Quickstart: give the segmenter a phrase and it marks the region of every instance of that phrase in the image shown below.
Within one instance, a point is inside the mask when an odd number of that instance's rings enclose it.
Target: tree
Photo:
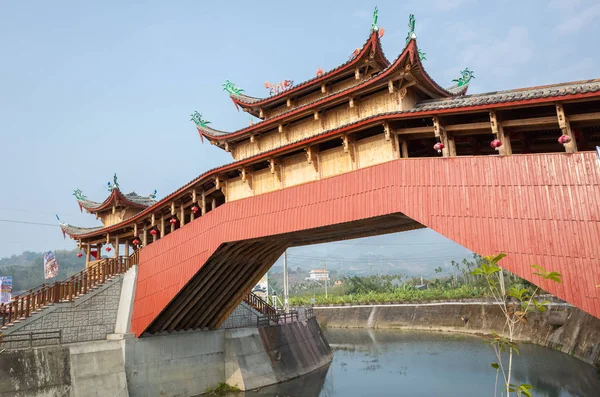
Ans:
[[[508,337],[501,336],[493,331],[489,341],[499,362],[490,364],[496,371],[495,397],[497,392],[499,374],[502,374],[507,397],[511,393],[515,393],[519,396],[532,397],[531,391],[533,387],[528,384],[515,385],[511,383],[513,353],[520,354],[517,345],[514,340],[514,335],[522,324],[526,323],[528,313],[532,311],[545,312],[548,301],[539,301],[534,299],[541,288],[516,284],[505,290],[504,286],[500,281],[500,273],[502,269],[498,266],[498,262],[507,255],[502,253],[494,256],[486,256],[470,274],[483,276],[487,284],[487,289],[502,311],[508,331]],[[548,272],[540,266],[533,264],[532,267],[536,270],[533,274],[544,280],[548,280],[560,283],[562,282],[562,275],[556,272]],[[502,353],[508,353],[508,363],[503,362]]]

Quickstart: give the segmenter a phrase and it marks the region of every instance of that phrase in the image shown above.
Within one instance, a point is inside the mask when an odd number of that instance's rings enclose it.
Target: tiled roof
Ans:
[[[145,197],[141,196],[134,192],[126,194],[122,194],[122,197],[126,200],[137,206],[146,207],[153,206],[157,201],[149,197]],[[105,201],[101,203],[85,199],[85,200],[78,199],[79,204],[84,208],[88,210],[93,210],[98,209],[104,206],[114,197],[112,193]]]
[[[236,100],[243,103],[251,105],[252,104],[265,101],[270,101],[282,98],[291,90],[296,90],[307,87],[318,80],[321,80],[328,77],[338,71],[344,68],[353,62],[357,58],[353,57],[347,61],[340,65],[332,69],[320,76],[316,76],[301,83],[295,85],[289,89],[284,91],[279,94],[268,97],[261,98],[249,96],[244,94],[238,95],[230,95],[232,99]],[[377,33],[371,33],[366,41],[360,48],[361,52],[371,42],[374,34],[377,48],[381,55],[382,63],[389,65],[389,62],[386,58],[381,47],[380,41]]]
[[[525,88],[460,96],[456,97],[422,101],[416,104],[414,108],[410,109],[404,112],[416,112],[454,108],[477,106],[536,99],[541,98],[561,96],[600,91],[600,79],[593,79],[595,80],[580,81],[543,86]]]
[[[249,132],[259,126],[270,122],[275,119],[280,119],[292,113],[309,107],[319,102],[324,102],[330,98],[353,90],[358,87],[366,84],[377,79],[388,72],[393,68],[397,67],[400,61],[410,56],[417,66],[411,69],[415,76],[423,81],[431,83],[429,89],[437,90],[440,96],[444,96],[453,97],[465,91],[466,88],[452,92],[445,89],[438,85],[429,75],[424,69],[418,55],[418,49],[416,44],[416,40],[411,40],[400,55],[388,67],[368,78],[344,89],[314,100],[301,106],[291,109],[272,118],[266,119],[249,126],[236,131],[229,132],[218,130],[208,127],[198,128],[201,134],[218,139],[225,136]]]
[[[89,233],[100,230],[104,228],[104,226],[90,227],[79,227],[67,224],[60,224],[60,226],[63,231],[71,236],[76,236]]]

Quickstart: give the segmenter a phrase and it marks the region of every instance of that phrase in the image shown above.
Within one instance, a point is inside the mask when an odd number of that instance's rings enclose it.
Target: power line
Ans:
[[[0,219],[0,222],[14,223],[23,224],[35,225],[50,226],[56,227],[60,225],[47,223],[34,222],[22,221],[14,220]]]

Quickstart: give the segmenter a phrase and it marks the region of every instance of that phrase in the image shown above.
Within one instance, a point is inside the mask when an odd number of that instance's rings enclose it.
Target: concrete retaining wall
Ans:
[[[120,397],[127,397],[128,393],[123,356],[120,342],[100,341],[74,344],[67,346],[56,346],[26,350],[7,350],[0,354],[0,397],[99,397],[103,396]]]
[[[479,334],[488,334],[493,331],[502,334],[506,332],[503,314],[497,305],[485,303],[467,302],[450,303],[375,305],[320,307],[314,308],[319,323],[324,327],[389,328],[436,331],[461,332]],[[600,320],[574,307],[565,305],[554,305],[551,310],[544,313],[529,313],[528,322],[522,326],[516,336],[518,340],[544,345],[574,356],[590,364],[600,367]],[[461,317],[468,320],[466,323]]]

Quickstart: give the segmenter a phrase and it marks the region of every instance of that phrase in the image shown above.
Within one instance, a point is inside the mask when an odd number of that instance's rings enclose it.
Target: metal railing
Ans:
[[[244,298],[244,302],[248,304],[248,305],[262,314],[266,316],[273,316],[277,314],[277,310],[267,302],[255,294],[250,291]]]
[[[48,285],[44,284],[24,294],[14,297],[10,303],[0,305],[0,324],[4,327],[27,318],[37,311],[51,304],[63,302],[71,302],[78,296],[86,294],[89,290],[104,283],[110,278],[116,275],[125,273],[131,266],[139,264],[139,249],[128,257],[122,256],[115,258],[106,258],[63,281],[59,281]]]
[[[54,330],[52,331],[38,331],[18,333],[14,333],[7,335],[0,334],[0,349],[10,349],[29,348],[56,345],[61,345],[62,341],[62,330]]]
[[[273,325],[284,324],[307,320],[308,319],[314,317],[314,312],[312,307],[302,307],[304,308],[291,309],[287,312],[281,311],[276,311],[276,313],[272,315],[265,315],[257,317],[257,327],[263,327]]]

